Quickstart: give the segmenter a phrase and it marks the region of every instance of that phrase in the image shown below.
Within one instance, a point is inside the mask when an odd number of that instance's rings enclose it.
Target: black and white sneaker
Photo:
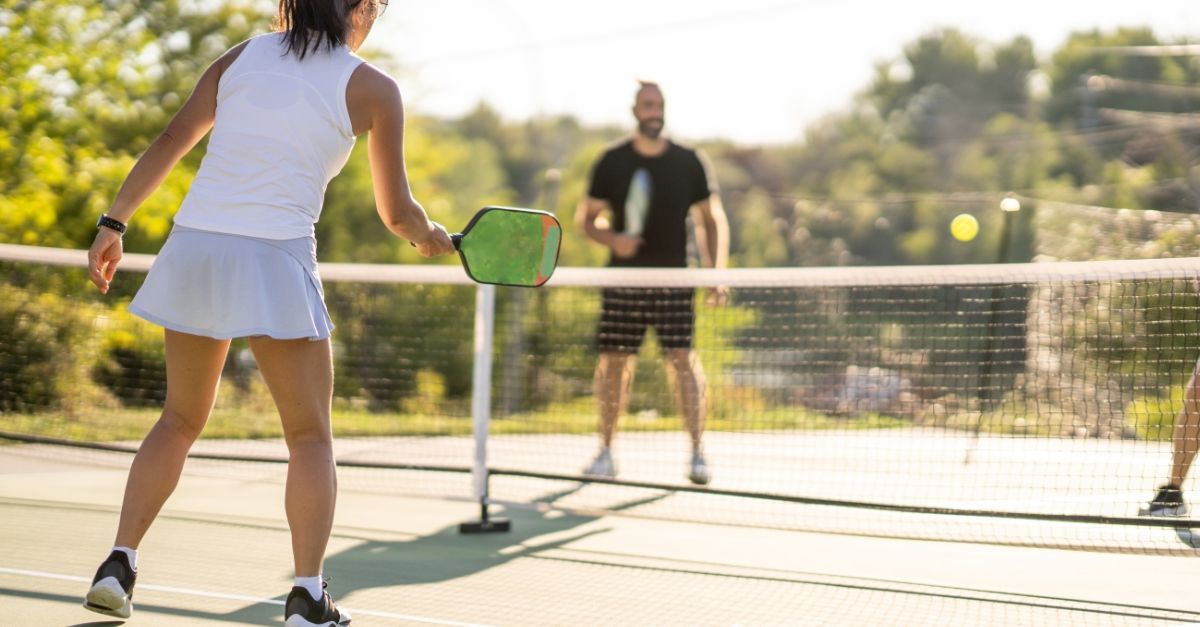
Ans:
[[[351,620],[350,614],[344,611],[339,611],[327,592],[323,592],[323,597],[321,601],[314,600],[309,592],[303,587],[293,587],[287,598],[285,605],[285,627],[343,627],[350,624]],[[323,581],[322,588],[326,587]]]
[[[1180,517],[1188,515],[1188,507],[1184,501],[1182,492],[1179,487],[1167,484],[1159,488],[1157,493],[1148,505],[1139,511],[1139,515],[1157,517]]]
[[[84,608],[105,615],[121,618],[129,618],[132,611],[132,593],[137,573],[130,565],[126,553],[119,551],[113,551],[97,570],[91,587],[86,596]]]

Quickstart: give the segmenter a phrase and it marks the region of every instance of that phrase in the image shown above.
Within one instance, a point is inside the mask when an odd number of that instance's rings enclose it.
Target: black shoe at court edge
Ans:
[[[127,555],[120,551],[113,551],[97,570],[91,587],[86,596],[84,608],[105,615],[121,618],[129,618],[132,611],[132,593],[137,573],[129,564]]]
[[[337,608],[327,592],[323,592],[322,599],[318,601],[314,600],[309,592],[303,588],[298,586],[292,588],[285,603],[285,627],[343,627],[350,624],[351,620],[350,614]],[[326,585],[323,581],[322,585],[323,589]]]
[[[1178,486],[1170,485],[1165,485],[1159,488],[1155,496],[1148,505],[1139,511],[1140,516],[1178,517],[1187,516],[1188,508],[1183,499],[1182,491]]]

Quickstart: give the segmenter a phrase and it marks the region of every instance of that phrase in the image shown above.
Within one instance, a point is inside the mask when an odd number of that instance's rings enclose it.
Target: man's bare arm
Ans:
[[[701,255],[702,266],[716,268],[727,268],[729,249],[729,229],[727,217],[720,198],[716,193],[706,199],[692,206],[692,210],[695,221],[698,247]]]
[[[611,249],[618,258],[626,258],[634,256],[642,243],[642,238],[618,232],[606,226],[596,224],[601,215],[607,212],[611,213],[611,209],[607,201],[588,196],[580,206],[576,221],[587,237],[592,240]]]

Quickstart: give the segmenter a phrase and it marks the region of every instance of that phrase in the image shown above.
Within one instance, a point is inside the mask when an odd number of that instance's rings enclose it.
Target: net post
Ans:
[[[476,290],[476,304],[474,326],[474,364],[472,388],[472,413],[475,448],[472,472],[475,496],[480,503],[480,520],[461,523],[459,527],[460,533],[480,533],[510,531],[510,520],[489,517],[489,470],[487,464],[487,443],[490,421],[492,356],[494,332],[495,296],[495,285],[479,284]]]

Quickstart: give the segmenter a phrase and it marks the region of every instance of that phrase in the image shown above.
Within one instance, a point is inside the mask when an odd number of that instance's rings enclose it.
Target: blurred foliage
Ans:
[[[1170,389],[1169,396],[1144,396],[1136,398],[1125,410],[1126,420],[1136,431],[1139,438],[1154,441],[1172,441],[1175,421],[1183,412],[1185,404],[1183,385]]]
[[[796,143],[751,148],[717,140],[702,144],[717,168],[732,226],[732,262],[744,266],[953,263],[1028,260],[1037,250],[1033,243],[1004,252],[996,250],[1003,221],[997,205],[1005,192],[1102,206],[1195,212],[1200,171],[1194,165],[1200,127],[1188,118],[1161,117],[1195,111],[1200,104],[1200,65],[1194,57],[1122,55],[1116,47],[1166,44],[1147,29],[1077,32],[1048,57],[1039,57],[1027,36],[991,43],[954,29],[933,30],[905,46],[897,57],[877,62],[873,77],[849,108],[819,121]],[[95,216],[104,210],[133,161],[178,109],[203,69],[230,45],[270,28],[272,3],[241,0],[116,0],[82,5],[61,0],[32,0],[0,8],[0,120],[0,241],[81,248],[90,242]],[[603,147],[628,129],[587,127],[568,115],[510,122],[484,103],[458,119],[433,118],[410,112],[405,145],[414,193],[435,219],[458,231],[483,205],[526,205],[557,212],[567,230],[561,262],[566,265],[600,265],[607,253],[579,236],[573,220],[592,163]],[[317,228],[322,260],[351,262],[426,263],[380,226],[376,215],[364,140],[328,189],[323,217]],[[204,152],[196,149],[140,211],[126,244],[131,252],[155,252]],[[980,238],[965,244],[949,237],[948,220],[962,212],[974,213],[982,225]],[[393,60],[368,48],[366,54],[384,68],[399,70]]]
[[[29,289],[9,284],[0,284],[0,412],[23,412],[57,409],[73,414],[79,409],[78,404],[89,384],[86,372],[90,362],[91,347],[87,345],[90,318],[97,313],[92,307],[40,289]],[[72,360],[64,362],[62,356],[72,356]]]
[[[1050,55],[1038,55],[1027,36],[993,43],[951,28],[926,33],[880,63],[849,107],[818,121],[794,142],[753,148],[715,139],[700,145],[714,162],[731,225],[732,264],[742,267],[919,264],[1194,255],[1200,234],[1195,216],[1200,192],[1200,123],[1190,116],[1200,105],[1198,57],[1129,55],[1118,48],[1188,42],[1164,41],[1146,28],[1077,32]],[[248,0],[106,0],[89,4],[55,0],[6,0],[0,11],[0,242],[81,248],[90,244],[96,216],[106,208],[135,159],[166,125],[207,65],[236,42],[270,29],[272,2]],[[566,228],[561,258],[563,265],[601,265],[608,255],[580,235],[574,218],[596,156],[630,128],[590,127],[567,115],[512,122],[484,104],[454,120],[409,112],[405,150],[414,193],[435,219],[458,231],[484,205],[511,204],[553,210]],[[329,289],[329,303],[338,324],[338,397],[365,400],[372,409],[430,406],[439,397],[466,397],[471,364],[448,355],[468,355],[462,315],[473,307],[469,291],[441,287],[409,288],[385,295]],[[359,142],[342,174],[330,185],[317,233],[323,262],[457,263],[452,257],[428,262],[380,226],[375,210],[365,141]],[[569,339],[538,336],[539,323],[561,307],[552,291],[526,300],[503,291],[497,306],[527,316],[498,330],[498,341],[521,351],[514,362],[526,401],[549,403],[568,373],[588,370],[595,354],[584,340],[560,355],[546,352]],[[0,399],[5,410],[53,405],[59,373],[41,370],[47,348],[71,351],[68,327],[29,317],[5,303],[4,375],[22,382],[23,397]],[[128,252],[156,252],[203,155],[202,147],[190,153],[141,209],[125,242]],[[106,346],[86,348],[101,361],[91,375],[125,403],[152,402],[123,396],[116,384],[130,373],[154,370],[152,343],[118,334]],[[1168,349],[1182,376],[1196,347],[1160,347],[1141,336],[1108,338],[1109,346],[1082,337],[1074,348],[1097,360],[1120,357]],[[968,243],[951,238],[948,222],[958,213],[971,213],[981,221],[980,235]],[[1157,325],[1194,338],[1192,321],[1155,319],[1144,312],[1128,325]],[[413,316],[429,294],[422,290],[450,290],[435,295],[456,313],[430,311]],[[998,205],[1009,191],[1022,200],[1022,212],[1005,216]],[[414,340],[406,346],[380,339],[400,327]],[[372,61],[394,71],[397,63],[368,49]],[[39,284],[47,294],[80,288],[78,280],[70,286]],[[713,342],[734,342],[739,328],[727,328]],[[770,316],[772,304],[759,304],[745,315]]]
[[[29,0],[0,7],[0,139],[0,241],[51,246],[80,247],[89,244],[97,216],[104,211],[138,154],[159,134],[208,64],[229,47],[264,27],[264,12],[243,2],[207,2],[172,0],[134,0],[81,3],[58,0]],[[160,246],[198,164],[201,152],[196,151],[173,172],[161,189],[142,208],[125,246],[133,252],[154,252]]]
[[[163,335],[149,328],[127,312],[118,310],[105,319],[105,331],[101,339],[97,363],[93,366],[91,376],[96,383],[102,386],[124,406],[135,407],[161,407],[166,398],[166,374],[165,347]]]

